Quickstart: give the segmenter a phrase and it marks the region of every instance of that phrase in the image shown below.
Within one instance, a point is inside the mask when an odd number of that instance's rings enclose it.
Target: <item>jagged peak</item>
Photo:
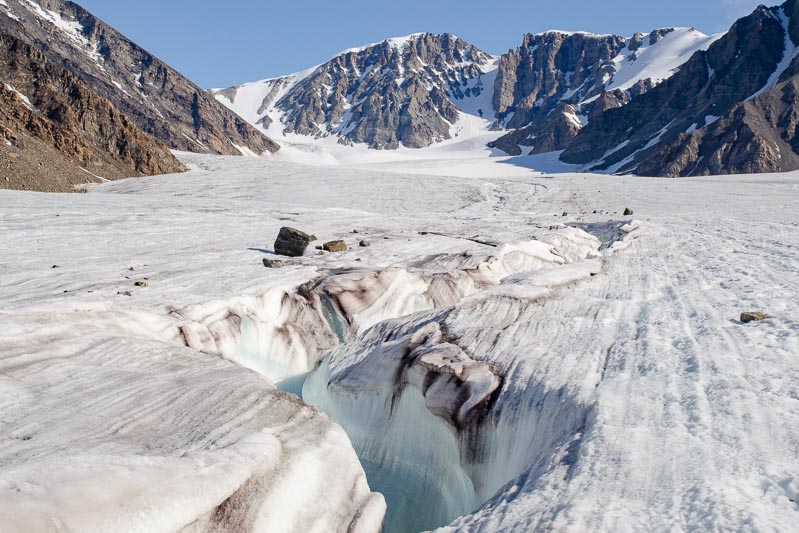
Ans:
[[[524,41],[526,44],[532,41],[539,41],[543,38],[552,37],[580,37],[586,39],[617,39],[623,42],[627,42],[639,40],[646,36],[650,37],[650,44],[653,44],[667,35],[674,33],[693,33],[699,36],[707,37],[708,36],[694,27],[688,27],[670,26],[655,29],[649,32],[637,32],[631,36],[625,36],[617,34],[605,34],[582,31],[548,30],[543,32],[526,34]]]
[[[334,59],[343,55],[362,52],[380,46],[386,46],[398,49],[402,49],[407,43],[418,40],[419,38],[428,35],[428,33],[422,32],[419,32],[404,36],[387,38],[381,41],[371,43],[346,49],[332,55],[330,59]]]
[[[324,62],[299,72],[267,78],[227,88],[210,88],[210,92],[216,94],[231,90],[237,90],[245,87],[257,85],[270,85],[282,82],[289,83],[296,83],[308,77],[324,66],[344,56],[351,54],[358,54],[382,47],[388,47],[401,50],[411,43],[417,43],[428,37],[462,43],[479,54],[484,61],[476,61],[483,67],[490,66],[499,58],[483,51],[473,44],[449,32],[439,34],[427,32],[418,32],[405,36],[388,38],[380,41],[346,49],[334,54]]]
[[[542,32],[534,33],[527,35],[534,37],[542,37],[552,35],[558,35],[573,36],[577,35],[587,37],[614,37],[614,34],[603,34],[595,33],[584,31],[575,31],[565,30],[551,29]]]
[[[447,32],[438,34],[429,32],[419,32],[404,36],[387,38],[381,41],[350,48],[344,50],[337,53],[330,57],[328,61],[332,61],[343,56],[351,54],[357,54],[375,49],[384,48],[392,48],[398,50],[403,50],[409,45],[418,43],[430,38],[441,41],[448,41],[456,43],[460,43],[479,52],[487,58],[491,57],[490,54],[484,52],[471,43],[451,33]]]

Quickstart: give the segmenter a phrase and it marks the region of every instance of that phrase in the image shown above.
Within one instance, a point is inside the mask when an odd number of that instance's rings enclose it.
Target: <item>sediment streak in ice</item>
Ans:
[[[179,336],[186,345],[196,349],[221,353],[277,381],[307,372],[315,367],[322,352],[348,341],[382,321],[424,311],[449,307],[488,288],[499,286],[511,275],[587,260],[580,269],[595,268],[600,242],[584,231],[570,227],[558,227],[544,233],[536,240],[505,245],[493,253],[466,253],[433,257],[415,265],[377,269],[365,267],[321,274],[315,279],[297,288],[278,287],[253,297],[240,297],[231,302],[221,302],[172,311],[171,316],[180,320]]]
[[[362,470],[343,430],[294,397],[277,391],[267,380],[218,356],[199,353],[160,339],[146,328],[159,325],[155,317],[132,310],[88,306],[83,308],[0,313],[0,406],[3,443],[0,447],[0,504],[3,532],[72,531],[297,531],[379,531],[385,507],[382,496],[370,492]]]

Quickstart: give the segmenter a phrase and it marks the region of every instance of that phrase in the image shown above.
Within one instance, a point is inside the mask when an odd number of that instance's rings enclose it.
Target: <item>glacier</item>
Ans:
[[[799,336],[798,175],[793,174],[671,180],[578,174],[542,175],[477,154],[467,142],[404,159],[402,153],[347,162],[301,164],[291,152],[267,159],[178,155],[193,169],[185,175],[112,181],[79,196],[0,191],[0,439],[0,505],[7,531],[81,530],[216,531],[381,531],[421,531],[672,531],[740,529],[790,531],[798,521]],[[263,268],[277,230],[294,225],[327,239],[344,238],[349,251],[285,260],[281,269]],[[744,325],[736,319],[743,310],[763,310],[771,319]]]

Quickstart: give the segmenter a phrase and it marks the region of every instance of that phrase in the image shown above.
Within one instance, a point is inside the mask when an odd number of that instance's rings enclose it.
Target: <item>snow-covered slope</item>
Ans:
[[[373,148],[422,147],[463,134],[465,129],[481,128],[485,132],[493,115],[490,105],[496,59],[451,34],[436,35],[421,33],[346,50],[337,54],[328,62],[299,73],[229,88],[211,90],[218,100],[268,134],[280,138],[295,134],[319,138],[331,136],[348,143],[365,143]]]
[[[672,76],[682,64],[686,62],[696,51],[705,49],[724,34],[706,35],[694,28],[675,28],[657,40],[651,36],[643,41],[635,36],[629,39],[626,47],[613,59],[614,71],[604,88],[608,91],[621,90],[626,91],[642,81],[656,85]],[[641,41],[641,45],[633,45],[636,41]]]
[[[268,381],[213,354],[205,354],[183,347],[173,335],[180,320],[146,310],[114,304],[73,304],[28,308],[23,311],[0,310],[0,401],[3,441],[0,451],[0,499],[4,532],[87,531],[375,531],[380,525],[385,507],[381,496],[371,493],[345,433],[316,411],[276,390]]]
[[[639,531],[751,530],[790,531],[799,520],[799,482],[795,466],[799,445],[799,343],[798,176],[784,175],[667,180],[577,174],[501,177],[502,162],[491,178],[428,177],[441,168],[416,159],[414,175],[345,166],[318,168],[277,159],[182,156],[194,170],[185,175],[110,182],[85,195],[66,196],[0,191],[0,369],[3,445],[0,449],[0,501],[8,530],[29,531],[44,523],[75,529],[220,530],[379,531],[381,500],[366,488],[352,448],[361,460],[371,489],[386,495],[392,532],[400,525],[449,531]],[[281,225],[294,225],[326,239],[344,238],[350,251],[288,259],[281,268],[263,268],[274,238]],[[345,430],[350,439],[320,413],[273,389],[270,378],[319,407]],[[751,325],[738,322],[740,311],[765,311],[771,318]],[[619,214],[624,207],[635,208],[639,222]]]

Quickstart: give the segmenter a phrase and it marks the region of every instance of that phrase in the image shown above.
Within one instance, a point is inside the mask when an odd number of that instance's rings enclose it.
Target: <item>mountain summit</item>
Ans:
[[[212,91],[218,100],[272,135],[296,134],[316,137],[337,136],[342,143],[366,143],[371,149],[394,149],[400,147],[421,148],[456,136],[463,107],[487,118],[494,116],[490,104],[497,59],[452,34],[420,33],[344,51],[323,64],[293,75]]]

